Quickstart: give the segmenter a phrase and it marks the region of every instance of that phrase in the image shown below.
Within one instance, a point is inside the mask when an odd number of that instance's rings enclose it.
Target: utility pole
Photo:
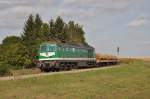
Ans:
[[[117,55],[121,54],[120,53],[120,47],[118,45],[117,50]]]

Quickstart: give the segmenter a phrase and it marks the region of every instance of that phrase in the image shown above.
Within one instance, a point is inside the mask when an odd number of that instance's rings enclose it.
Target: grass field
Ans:
[[[46,76],[30,78],[26,79],[18,80],[0,81],[0,99],[150,99],[150,63],[141,61],[134,61],[128,64],[122,64],[119,66],[114,68],[110,68],[92,71],[83,72],[79,73],[65,74],[59,74]]]

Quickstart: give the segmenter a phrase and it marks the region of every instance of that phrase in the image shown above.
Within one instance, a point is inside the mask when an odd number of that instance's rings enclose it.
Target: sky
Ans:
[[[118,45],[120,48],[120,56],[150,56],[150,4],[150,0],[0,0],[0,44],[4,38],[11,35],[15,35],[19,36],[21,34],[23,26],[29,15],[30,14],[34,14],[39,13],[43,20],[47,23],[51,18],[55,18],[60,15],[67,23],[69,20],[73,20],[83,26],[85,32],[85,36],[87,41],[90,45],[94,47],[97,53],[106,54],[111,54],[115,55],[117,54],[116,50]]]

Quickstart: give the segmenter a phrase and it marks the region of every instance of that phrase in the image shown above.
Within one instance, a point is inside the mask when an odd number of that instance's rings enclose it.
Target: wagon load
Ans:
[[[106,55],[100,54],[96,54],[96,60],[97,62],[104,61],[117,61],[118,59],[116,56],[112,55]]]

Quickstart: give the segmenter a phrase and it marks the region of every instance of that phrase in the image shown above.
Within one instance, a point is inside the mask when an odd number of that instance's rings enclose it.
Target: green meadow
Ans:
[[[133,61],[129,63],[122,63],[119,65],[115,66],[112,68],[98,69],[98,70],[82,72],[78,73],[60,74],[50,75],[30,78],[18,80],[16,80],[0,81],[0,99],[150,99],[150,63],[142,61],[138,60],[140,61]]]

